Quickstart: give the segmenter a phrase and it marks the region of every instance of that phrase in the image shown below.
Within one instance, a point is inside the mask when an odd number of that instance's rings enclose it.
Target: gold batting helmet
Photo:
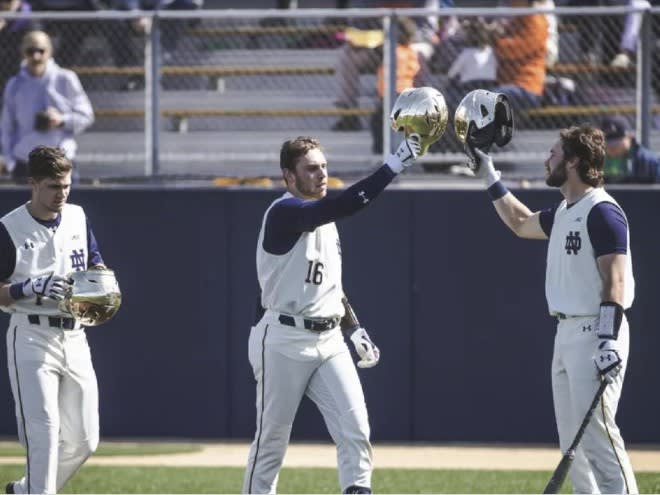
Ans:
[[[514,127],[513,110],[506,95],[481,89],[477,89],[467,94],[459,104],[454,115],[454,130],[459,140],[463,145],[470,159],[469,166],[476,171],[479,163],[474,153],[475,147],[487,153],[494,142],[500,147],[507,144],[512,138]]]
[[[84,326],[94,326],[99,325],[111,319],[117,312],[121,304],[121,293],[113,270],[105,268],[92,268],[87,270],[73,272],[68,276],[70,284],[59,306],[61,310],[69,313]]]
[[[399,132],[403,131],[406,137],[414,133],[420,135],[421,141],[421,147],[420,156],[426,152],[431,144],[440,139],[446,129],[448,120],[448,111],[444,96],[436,89],[431,87],[408,88],[399,95],[393,106],[390,116],[391,125],[394,130]]]

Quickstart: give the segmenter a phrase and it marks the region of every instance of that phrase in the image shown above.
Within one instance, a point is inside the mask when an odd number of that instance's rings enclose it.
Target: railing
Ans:
[[[224,163],[241,162],[245,176],[263,172],[263,166],[251,169],[247,163],[273,159],[282,141],[300,133],[319,135],[332,142],[327,151],[332,165],[336,157],[340,170],[355,171],[379,163],[399,139],[389,127],[388,110],[396,97],[394,42],[400,32],[402,18],[445,22],[482,18],[510,18],[537,14],[554,15],[558,26],[558,60],[547,69],[544,98],[539,107],[514,109],[520,125],[511,145],[501,151],[508,161],[521,163],[543,154],[559,128],[586,120],[597,122],[603,115],[618,114],[628,116],[640,142],[648,145],[654,136],[654,117],[660,110],[653,102],[653,87],[660,78],[660,68],[653,63],[655,36],[653,32],[660,24],[660,9],[613,7],[588,9],[558,8],[554,10],[513,8],[481,9],[346,9],[161,11],[153,12],[33,13],[28,19],[42,22],[59,47],[74,33],[82,33],[77,50],[55,54],[55,59],[78,74],[95,108],[96,122],[82,137],[78,158],[82,173],[101,175],[104,165],[112,176],[112,162],[133,163],[119,174],[150,175],[195,173],[184,160],[161,163],[161,154],[174,140],[181,149],[193,148],[196,162],[205,161],[222,176]],[[444,92],[451,110],[463,93],[450,82],[446,72],[462,48],[460,37],[445,37],[426,61],[430,70],[430,83]],[[641,19],[635,54],[629,65],[610,65],[627,15]],[[422,162],[454,162],[461,156],[449,125],[446,135]],[[381,48],[359,47],[347,40],[347,26],[373,32],[382,38]],[[369,133],[373,111],[378,107],[376,66],[384,68],[383,120],[375,120],[377,128]],[[131,30],[130,22],[147,17],[152,27],[147,36]],[[382,133],[383,152],[372,150],[372,133]],[[0,74],[6,73],[10,58],[2,51]],[[2,13],[0,19],[15,20],[25,16]],[[167,151],[166,157],[186,155]],[[268,163],[275,175],[277,164]]]

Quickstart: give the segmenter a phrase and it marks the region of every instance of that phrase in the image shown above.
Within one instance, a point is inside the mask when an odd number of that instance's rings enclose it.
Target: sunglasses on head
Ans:
[[[36,53],[42,54],[43,55],[46,51],[46,49],[41,47],[29,47],[25,49],[25,54],[29,55],[33,55]]]

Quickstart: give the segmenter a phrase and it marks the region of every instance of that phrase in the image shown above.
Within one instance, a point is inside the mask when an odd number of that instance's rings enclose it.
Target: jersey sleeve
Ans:
[[[16,248],[4,224],[0,222],[0,281],[7,281],[15,270],[16,258]]]
[[[587,220],[587,227],[589,235],[594,251],[596,258],[609,254],[627,254],[628,234],[628,225],[625,216],[620,208],[615,203],[603,202],[594,206],[589,213]]]
[[[282,200],[275,204],[270,210],[266,218],[263,247],[268,252],[272,254],[282,254],[287,252],[295,243],[303,232],[311,232],[320,226],[351,215],[364,208],[383,191],[396,175],[387,165],[383,165],[371,175],[348,188],[337,195],[329,196],[319,200],[304,200],[293,197]]]
[[[87,265],[92,266],[100,264],[105,264],[101,255],[96,238],[95,238],[90,221],[88,217],[86,217],[87,229],[88,255]]]
[[[547,237],[551,237],[550,236],[554,222],[554,218],[558,205],[554,206],[540,211],[539,218],[540,225],[543,231]]]

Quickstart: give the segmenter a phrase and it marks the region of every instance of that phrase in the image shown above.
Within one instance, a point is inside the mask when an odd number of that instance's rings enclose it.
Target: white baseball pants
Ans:
[[[294,417],[304,394],[317,405],[322,414],[329,432],[337,447],[339,481],[342,491],[352,485],[371,487],[372,455],[368,417],[362,387],[353,361],[339,328],[323,332],[316,332],[280,324],[275,313],[267,312],[260,322],[252,328],[249,340],[249,357],[257,384],[256,406],[257,410],[256,434],[250,450],[243,486],[243,493],[276,493],[277,479],[288,445]]]
[[[609,493],[625,494],[639,493],[634,473],[619,430],[615,422],[615,417],[624,379],[629,350],[629,325],[624,316],[618,339],[622,348],[621,356],[623,363],[623,368],[618,376],[606,388],[600,403],[594,413],[581,441],[570,471],[574,493]],[[599,386],[600,380],[593,358],[599,339],[596,334],[598,317],[580,317],[560,320],[555,338],[552,371],[553,399],[561,449],[564,453],[572,442]]]
[[[8,370],[15,403],[19,439],[26,450],[27,460],[25,477],[14,483],[14,492],[19,493],[55,493],[65,484],[96,449],[99,441],[98,388],[89,347],[84,330],[64,330],[43,325],[33,325],[28,322],[27,315],[17,313],[11,316],[7,337]]]

